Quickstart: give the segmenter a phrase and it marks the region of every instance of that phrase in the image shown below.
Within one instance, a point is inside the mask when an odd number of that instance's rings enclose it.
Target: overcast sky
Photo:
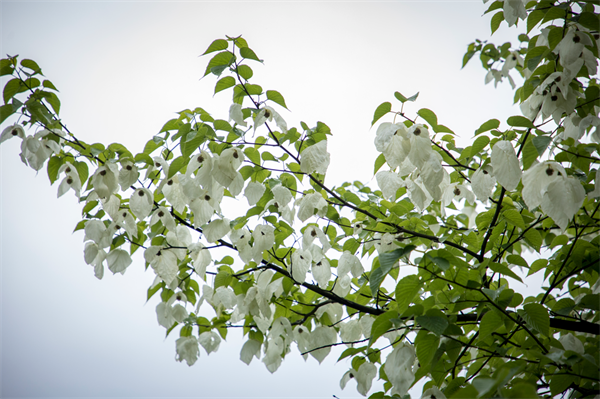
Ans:
[[[215,38],[242,34],[265,64],[253,66],[255,83],[282,93],[291,111],[280,112],[289,124],[325,122],[334,132],[328,143],[332,158],[327,181],[330,185],[353,180],[371,181],[375,151],[370,123],[376,106],[385,101],[393,101],[394,90],[408,96],[420,91],[419,101],[404,108],[409,115],[424,107],[434,110],[440,121],[468,140],[479,125],[492,117],[502,120],[519,113],[512,105],[512,93],[508,84],[483,86],[484,74],[477,59],[461,71],[461,61],[467,45],[475,39],[489,40],[489,16],[482,17],[485,7],[478,1],[350,2],[1,2],[1,53],[34,59],[60,91],[62,120],[77,137],[87,142],[124,143],[135,154],[179,110],[200,106],[226,120],[231,97],[223,92],[213,97],[214,77],[200,79],[209,58],[199,56]],[[350,365],[332,353],[321,367],[312,357],[305,363],[295,347],[274,376],[256,358],[249,367],[238,360],[242,340],[234,335],[209,357],[201,348],[201,358],[192,368],[175,361],[175,336],[166,339],[154,313],[158,297],[146,303],[146,290],[155,277],[153,272],[144,273],[144,261],[137,257],[124,275],[113,276],[108,270],[100,282],[83,260],[83,232],[71,233],[80,219],[81,207],[71,192],[56,200],[57,183],[51,187],[44,169],[37,174],[19,161],[19,140],[10,140],[0,147],[0,182],[2,302],[1,397],[264,397],[359,397],[353,382],[342,392],[338,382]],[[517,37],[505,24],[492,40],[498,44]]]

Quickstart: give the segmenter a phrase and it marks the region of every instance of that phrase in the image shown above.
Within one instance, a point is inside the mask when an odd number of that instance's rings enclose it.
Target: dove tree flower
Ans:
[[[483,121],[468,146],[458,148],[455,131],[441,124],[433,110],[412,108],[418,97],[394,92],[394,103],[384,101],[374,112],[374,146],[379,154],[374,161],[373,182],[330,183],[326,178],[332,159],[328,151],[331,129],[322,122],[290,128],[274,107],[287,107],[282,94],[251,83],[253,62],[260,60],[242,37],[215,40],[203,54],[211,56],[205,75],[218,75],[217,92],[230,90],[229,122],[215,118],[200,106],[181,111],[135,154],[119,143],[88,145],[65,127],[51,100],[57,91],[33,77],[42,74],[33,61],[11,57],[1,60],[0,72],[11,76],[3,95],[1,144],[19,136],[22,162],[39,172],[44,166],[52,184],[58,181],[59,197],[73,190],[84,211],[75,231],[83,230],[83,260],[101,280],[106,266],[115,275],[137,267],[149,269],[155,279],[144,297],[156,301],[157,324],[175,335],[175,359],[190,366],[200,362],[200,346],[208,354],[216,353],[233,327],[245,335],[239,358],[248,365],[256,357],[269,372],[276,372],[288,356],[314,357],[321,364],[338,345],[349,370],[340,378],[341,389],[354,379],[360,395],[384,398],[408,395],[411,388],[422,382],[422,390],[410,395],[425,398],[482,397],[591,397],[599,392],[597,365],[600,332],[598,325],[600,234],[600,157],[597,7],[588,2],[506,0],[489,4],[493,32],[504,22],[527,25],[518,45],[475,42],[468,46],[463,65],[479,53],[487,81],[509,79],[522,115]],[[543,270],[544,284],[534,294],[516,292],[514,280],[533,286],[530,278]],[[32,91],[14,91],[16,83]],[[465,118],[479,118],[465,110]]]

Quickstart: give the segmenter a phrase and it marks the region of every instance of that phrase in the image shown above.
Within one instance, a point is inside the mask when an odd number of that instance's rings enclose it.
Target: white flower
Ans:
[[[111,270],[114,274],[119,273],[124,274],[126,268],[133,262],[128,252],[122,249],[114,249],[108,253],[106,260],[107,260],[109,270]]]
[[[185,360],[188,366],[192,366],[197,360],[200,354],[199,349],[198,342],[195,336],[191,335],[186,337],[181,337],[176,340],[176,347],[177,355],[176,360],[180,362]]]
[[[229,121],[233,121],[237,124],[246,128],[247,124],[244,120],[242,109],[242,105],[240,104],[234,103],[230,106],[229,111]]]
[[[323,252],[327,252],[331,247],[329,240],[326,234],[317,226],[311,225],[306,228],[303,234],[302,247],[305,249],[310,249],[311,245],[316,238],[318,238],[322,246]]]
[[[473,193],[469,190],[467,185],[461,185],[457,183],[452,183],[447,186],[443,194],[442,203],[443,207],[448,207],[454,199],[458,201],[464,198],[469,203],[474,206],[475,198]]]
[[[99,248],[104,248],[109,247],[112,241],[112,237],[110,232],[102,221],[94,219],[95,220],[87,220],[84,227],[85,234],[84,241],[90,240],[95,242]]]
[[[280,184],[279,184],[273,188],[272,191],[275,200],[278,204],[281,207],[286,206],[292,199],[292,195],[289,189],[286,187]]]
[[[429,399],[433,398],[438,399],[447,399],[447,398],[436,386],[430,388],[423,392],[421,399]]]
[[[98,168],[92,177],[92,182],[95,191],[100,198],[106,198],[118,191],[118,182],[117,178],[118,170],[116,165],[108,162]]]
[[[43,137],[50,132],[44,129],[42,132],[38,133],[34,136],[28,136],[24,138],[21,144],[21,154],[20,154],[22,161],[33,169],[37,171],[41,169],[48,158],[54,153],[60,153],[60,145],[55,141]],[[49,132],[42,135],[39,133]]]
[[[166,184],[163,186],[162,191],[165,197],[170,204],[174,207],[177,212],[182,213],[186,207],[187,199],[184,194],[181,186],[179,180],[179,176],[175,175],[166,181]]]
[[[272,121],[274,118],[277,125],[282,133],[287,133],[287,125],[285,121],[274,109],[268,106],[263,107],[256,115],[254,122],[254,132],[257,130],[255,129],[268,121]]]
[[[159,206],[157,210],[154,212],[152,217],[150,221],[150,225],[152,226],[160,220],[164,227],[165,227],[169,230],[175,230],[176,226],[175,220],[168,210],[164,206]]]
[[[69,162],[65,162],[59,169],[59,173],[65,173],[65,177],[61,182],[58,189],[58,197],[60,197],[70,189],[74,190],[79,199],[80,194],[81,186],[79,175],[76,168]]]
[[[213,331],[208,331],[201,333],[198,339],[199,343],[203,346],[209,356],[211,352],[215,352],[218,350],[221,340],[221,339],[217,332]]]
[[[26,138],[25,137],[25,133],[23,127],[17,123],[14,124],[9,126],[8,126],[4,129],[0,135],[0,144],[9,139],[13,137],[19,137],[22,139]]]
[[[312,265],[312,274],[317,282],[319,287],[324,289],[326,288],[331,277],[331,268],[329,262],[326,258],[324,258],[317,262]]]
[[[202,194],[197,198],[191,201],[189,205],[189,208],[192,212],[194,216],[194,226],[199,227],[209,222],[209,221],[214,213],[215,209],[212,204],[214,199],[204,190],[204,194]]]
[[[399,343],[387,357],[384,367],[385,372],[393,386],[391,393],[393,394],[397,394],[402,397],[408,393],[408,391],[414,380],[414,375],[412,368],[416,355],[414,347]]]
[[[415,124],[409,128],[408,133],[410,141],[410,152],[408,155],[411,163],[418,168],[421,169],[425,163],[430,159],[430,152],[432,151],[430,138],[428,129],[423,124]]]
[[[137,166],[130,161],[125,161],[121,163],[122,167],[119,172],[119,176],[118,178],[120,186],[123,191],[127,189],[134,184],[137,180],[139,176],[139,172]]]
[[[348,251],[344,251],[339,260],[337,270],[338,276],[342,276],[347,275],[349,271],[352,273],[353,277],[358,278],[365,271],[358,257],[352,254]]]
[[[541,207],[544,213],[551,217],[556,224],[564,231],[567,227],[569,222],[582,205],[585,198],[585,190],[581,184],[576,178],[563,176],[552,181],[547,187],[542,199]]]
[[[310,349],[322,348],[321,349],[313,350],[310,353],[320,364],[330,352],[331,348],[327,346],[335,343],[337,339],[337,335],[335,330],[333,328],[325,326],[319,326],[312,331],[310,335]]]
[[[172,327],[175,322],[175,320],[172,314],[173,310],[172,307],[164,302],[160,302],[157,306],[156,309],[158,324],[168,329]]]
[[[377,183],[382,192],[384,198],[395,200],[395,195],[398,189],[405,186],[405,184],[401,177],[397,173],[390,171],[379,171],[376,176]]]
[[[445,175],[445,171],[442,165],[442,158],[440,154],[434,151],[430,151],[430,158],[425,162],[420,170],[420,176],[424,186],[431,196],[433,200],[438,201],[442,198],[442,190],[440,186]]]
[[[251,339],[245,342],[241,350],[240,354],[240,358],[245,364],[249,365],[253,358],[255,357],[259,360],[261,346],[261,342]]]
[[[340,337],[342,341],[347,342],[352,342],[360,340],[362,336],[362,329],[360,323],[358,319],[354,319],[349,321],[346,323],[341,324],[340,329]]]
[[[228,188],[233,196],[237,196],[242,190],[244,183],[242,175],[237,171],[244,159],[244,154],[240,149],[234,148],[228,148],[221,153],[220,156],[214,158],[213,162],[212,175],[215,180],[224,187]]]
[[[190,256],[193,261],[194,270],[202,279],[206,281],[205,275],[207,266],[212,262],[212,257],[210,251],[203,246],[202,244],[198,243],[194,243],[188,246],[191,252]]]
[[[301,282],[305,282],[306,278],[306,274],[310,268],[312,261],[312,256],[310,251],[301,249],[297,249],[292,255],[291,270],[291,274],[294,280]]]
[[[507,191],[511,191],[515,190],[521,178],[521,170],[519,166],[519,162],[512,144],[508,141],[497,141],[492,150],[491,161],[495,177],[497,180]]]
[[[130,209],[137,218],[141,220],[145,219],[152,211],[153,203],[153,196],[149,189],[141,188],[134,191],[130,198],[129,203]]]
[[[432,200],[431,195],[427,191],[423,189],[422,183],[418,180],[406,179],[405,183],[407,188],[409,198],[415,206],[420,213],[423,210],[428,207]]]
[[[496,184],[496,179],[492,174],[493,168],[488,165],[480,168],[472,175],[471,180],[471,187],[474,193],[478,200],[487,203],[488,198],[492,196],[494,188]]]
[[[581,355],[585,354],[585,350],[583,345],[581,341],[575,336],[571,333],[567,333],[569,334],[562,335],[559,340],[565,350],[573,351]]]
[[[592,42],[589,36],[585,32],[577,31],[571,28],[556,47],[555,46],[554,52],[559,54],[560,61],[563,66],[567,66],[575,62],[580,56],[586,45],[588,46],[592,46]]]
[[[361,395],[366,396],[372,385],[372,382],[377,373],[377,368],[374,364],[369,362],[364,362],[359,368],[355,377],[357,384],[357,390]]]
[[[244,192],[244,194],[246,197],[250,206],[255,205],[260,199],[264,193],[266,189],[264,184],[256,182],[249,182]]]
[[[175,280],[178,272],[177,258],[173,251],[153,246],[151,246],[146,250],[144,255],[146,259],[150,264],[156,273],[165,283],[170,284]],[[151,258],[150,262],[147,258]]]
[[[555,162],[543,162],[531,167],[523,173],[522,180],[523,186],[522,195],[524,201],[530,210],[532,210],[540,205],[547,188],[552,181],[567,176],[566,172],[562,166]]]
[[[503,9],[504,13],[504,17],[509,26],[509,27],[515,24],[519,18],[520,19],[525,20],[527,17],[527,11],[524,4],[523,0],[504,0],[504,5]]]
[[[253,249],[255,262],[260,263],[263,259],[263,252],[273,247],[275,241],[274,230],[274,226],[264,225],[259,225],[253,230],[252,236],[254,239],[254,244]]]
[[[208,242],[215,243],[229,233],[230,229],[230,223],[229,219],[218,219],[214,220],[204,227],[203,232],[205,237]]]
[[[285,349],[285,345],[282,338],[278,336],[265,342],[266,349],[264,358],[262,360],[269,372],[274,373],[278,369],[282,362],[282,354]]]
[[[316,173],[325,174],[330,162],[330,155],[327,151],[327,140],[324,140],[304,149],[301,154],[300,164],[302,172],[309,174],[316,172]]]
[[[299,207],[297,215],[299,219],[303,222],[312,216],[316,214],[320,217],[325,216],[327,209],[327,203],[320,193],[315,193],[311,194],[308,194],[299,200]]]

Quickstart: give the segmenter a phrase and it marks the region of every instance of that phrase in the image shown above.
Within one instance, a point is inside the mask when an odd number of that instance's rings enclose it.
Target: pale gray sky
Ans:
[[[281,111],[288,124],[326,122],[334,131],[328,145],[333,157],[328,176],[329,183],[357,180],[370,181],[376,153],[370,124],[375,107],[384,101],[393,101],[394,90],[410,96],[420,90],[419,102],[404,109],[409,115],[424,107],[434,110],[440,121],[468,140],[480,124],[493,117],[505,121],[508,116],[520,113],[512,105],[512,93],[507,83],[497,89],[483,84],[485,74],[476,59],[461,72],[461,59],[469,41],[489,38],[489,17],[481,17],[485,8],[480,1],[388,2],[1,2],[1,53],[34,59],[61,92],[63,122],[80,138],[89,142],[121,142],[136,152],[179,110],[199,106],[226,120],[230,94],[212,96],[215,80],[212,76],[199,81],[209,57],[198,57],[215,38],[243,34],[260,58],[265,60],[264,66],[254,65],[255,83],[282,92],[291,111]],[[13,139],[0,146],[0,182],[2,302],[1,397],[235,397],[359,397],[352,382],[341,392],[338,382],[350,365],[333,354],[320,367],[312,357],[305,364],[295,347],[274,376],[256,359],[249,367],[238,360],[242,341],[233,337],[209,357],[204,353],[193,368],[175,361],[174,337],[164,340],[164,330],[155,319],[156,298],[145,304],[146,290],[155,277],[152,272],[145,273],[142,259],[135,259],[124,276],[107,274],[100,282],[83,260],[83,233],[70,234],[79,219],[81,207],[70,193],[56,200],[57,185],[50,187],[45,170],[37,174],[19,161],[19,143]],[[492,40],[499,44],[517,35],[504,25]]]

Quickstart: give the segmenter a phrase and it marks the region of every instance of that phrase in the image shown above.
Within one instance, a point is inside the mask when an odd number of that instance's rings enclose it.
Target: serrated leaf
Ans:
[[[536,330],[542,334],[547,336],[549,331],[550,324],[550,320],[548,312],[546,308],[542,305],[538,303],[530,303],[524,305],[522,310],[519,308],[519,313],[526,323]]]
[[[228,44],[227,40],[221,39],[216,39],[211,43],[207,49],[202,55],[204,55],[217,51],[221,51],[227,49],[228,45]]]
[[[522,279],[516,274],[506,266],[502,264],[494,262],[490,262],[488,265],[490,269],[497,273],[508,276],[522,283]]]
[[[217,83],[216,82],[214,94],[231,87],[235,85],[236,83],[234,78],[230,76],[229,76],[221,78]]]
[[[382,314],[378,316],[373,323],[371,329],[371,336],[369,340],[369,347],[380,337],[392,328],[392,324],[391,319],[398,317],[398,312],[394,311],[390,311]]]
[[[484,341],[492,335],[497,329],[503,325],[503,321],[501,316],[497,312],[493,311],[488,311],[482,318],[480,323],[479,332],[479,340]]]
[[[534,248],[539,252],[540,251],[543,240],[540,233],[536,230],[534,229],[530,229],[525,232],[524,236],[527,242]]]
[[[548,146],[552,140],[552,137],[548,136],[537,136],[532,139],[532,142],[540,156],[543,155]]]
[[[268,99],[278,104],[287,109],[287,106],[283,97],[279,92],[272,90],[267,90],[266,93]]]
[[[423,330],[421,330],[417,335],[414,343],[416,351],[417,358],[422,367],[428,367],[430,364],[437,349],[438,349],[440,337],[436,335],[429,333]]]
[[[369,278],[369,282],[371,290],[374,294],[377,292],[382,282],[385,277],[396,264],[401,257],[407,255],[416,247],[412,245],[407,245],[406,247],[397,249],[393,251],[387,252],[380,255],[379,258],[380,267],[372,271]]]
[[[439,336],[442,334],[449,324],[447,318],[439,316],[417,316],[415,319],[417,323],[426,329],[430,331]]]
[[[398,313],[401,314],[405,312],[414,298],[420,290],[420,283],[418,277],[415,275],[410,275],[401,279],[396,286],[395,293],[397,309]]]
[[[508,209],[503,212],[503,216],[513,225],[521,229],[525,229],[525,224],[521,214],[516,210],[514,209]]]
[[[382,117],[386,114],[391,111],[391,103],[389,102],[385,102],[381,104],[380,104],[375,111],[372,123],[372,126]]]

